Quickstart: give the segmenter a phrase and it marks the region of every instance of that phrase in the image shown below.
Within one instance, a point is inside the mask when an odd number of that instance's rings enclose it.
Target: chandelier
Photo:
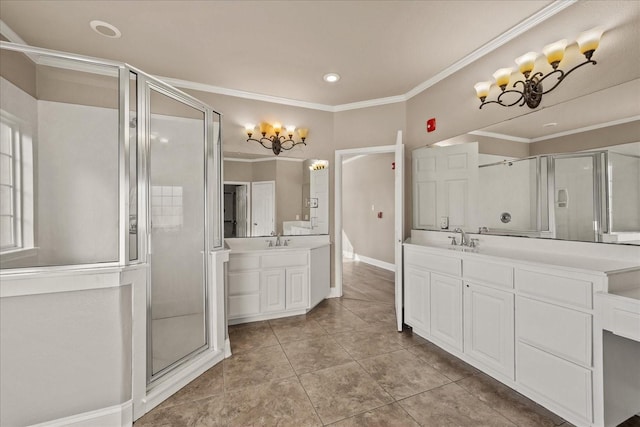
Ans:
[[[594,52],[598,47],[603,30],[598,28],[581,34],[576,40],[580,52],[585,56],[586,60],[567,71],[558,68],[563,58],[566,47],[568,43],[566,39],[560,40],[544,47],[543,52],[553,70],[547,74],[539,71],[532,74],[538,54],[534,52],[528,52],[515,60],[520,73],[524,76],[524,80],[517,80],[513,83],[512,89],[506,90],[513,72],[512,68],[503,68],[496,71],[493,75],[496,84],[501,91],[495,100],[486,101],[489,94],[493,81],[479,82],[474,86],[477,95],[481,102],[480,108],[487,104],[495,103],[504,107],[527,105],[530,109],[536,108],[540,104],[543,95],[552,91],[573,71],[587,64],[595,65],[596,61],[591,59]],[[546,89],[542,86],[546,81],[552,85]]]
[[[290,150],[297,145],[301,144],[306,145],[305,141],[308,135],[308,129],[304,128],[300,128],[296,129],[295,126],[287,126],[285,127],[287,138],[284,134],[280,135],[282,131],[282,125],[279,123],[275,123],[271,125],[262,121],[259,126],[262,137],[259,139],[252,138],[255,129],[255,125],[246,125],[246,132],[248,136],[247,142],[252,141],[256,142],[262,145],[264,148],[272,150],[275,155],[279,155],[282,150]],[[293,141],[293,135],[296,130],[302,141]]]

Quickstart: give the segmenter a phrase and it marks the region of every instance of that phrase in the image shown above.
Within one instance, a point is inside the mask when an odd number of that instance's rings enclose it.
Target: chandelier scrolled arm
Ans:
[[[531,109],[538,107],[542,100],[542,96],[554,90],[571,73],[587,64],[598,64],[592,57],[599,44],[603,31],[597,28],[581,34],[576,40],[579,50],[584,55],[585,60],[566,71],[558,68],[563,58],[568,41],[563,39],[544,47],[543,52],[552,68],[547,74],[539,71],[532,74],[535,63],[539,55],[535,52],[528,52],[515,60],[519,67],[519,71],[524,78],[513,82],[512,88],[506,90],[513,72],[512,68],[504,68],[497,70],[494,74],[495,83],[501,91],[494,100],[487,100],[491,87],[494,82],[490,81],[477,83],[474,87],[477,95],[481,102],[480,109],[487,104],[497,104],[504,107],[527,105]],[[511,96],[515,94],[517,98],[514,102],[508,103],[502,98]],[[545,89],[547,82],[549,86]]]
[[[293,127],[287,128],[288,136],[281,135],[279,130],[275,130],[271,128],[275,134],[267,136],[267,131],[262,131],[260,132],[262,136],[260,139],[252,138],[254,127],[253,125],[247,125],[246,130],[248,137],[246,141],[249,142],[251,141],[256,142],[263,146],[265,149],[272,150],[276,156],[280,154],[282,150],[287,151],[292,149],[298,145],[307,145],[305,141],[308,133],[308,129],[298,129],[298,132],[301,138],[301,141],[297,141],[293,140]],[[266,129],[267,127],[264,123],[260,126]],[[278,129],[281,129],[278,124]]]

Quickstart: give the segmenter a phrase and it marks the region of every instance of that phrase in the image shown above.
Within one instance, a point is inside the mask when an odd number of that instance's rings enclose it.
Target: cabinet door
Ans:
[[[275,269],[273,270],[263,270],[260,274],[260,308],[262,313],[276,311],[280,311],[285,309],[285,269]]]
[[[308,308],[308,273],[307,268],[286,268],[286,290],[285,294],[286,304],[286,309],[303,308]]]
[[[490,368],[514,380],[514,297],[512,293],[498,290],[472,283],[466,282],[464,290],[464,353]]]
[[[430,276],[430,272],[415,268],[409,265],[405,265],[404,274],[404,313],[405,323],[414,328],[418,333],[429,334],[430,330],[429,302]]]
[[[430,288],[430,309],[431,336],[456,349],[462,350],[463,329],[462,324],[462,280],[433,273],[431,273]]]

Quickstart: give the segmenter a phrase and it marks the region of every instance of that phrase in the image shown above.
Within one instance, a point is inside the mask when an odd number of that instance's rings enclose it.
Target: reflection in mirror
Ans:
[[[328,192],[328,162],[324,160],[310,159],[296,159],[235,153],[225,153],[224,162],[224,238],[269,236],[274,234],[287,235],[309,235],[328,234],[329,197]]]
[[[413,151],[413,177],[414,229],[449,230],[459,227],[471,232],[640,245],[640,106],[635,98],[640,89],[640,79],[626,83],[453,138]],[[605,112],[601,105],[608,105]]]

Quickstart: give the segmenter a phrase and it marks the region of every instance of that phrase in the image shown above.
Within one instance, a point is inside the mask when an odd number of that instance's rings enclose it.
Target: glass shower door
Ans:
[[[179,97],[158,87],[150,86],[148,94],[150,119],[149,136],[150,250],[149,324],[148,371],[149,383],[182,361],[207,347],[205,265],[205,165],[206,161],[205,140],[205,113]]]

